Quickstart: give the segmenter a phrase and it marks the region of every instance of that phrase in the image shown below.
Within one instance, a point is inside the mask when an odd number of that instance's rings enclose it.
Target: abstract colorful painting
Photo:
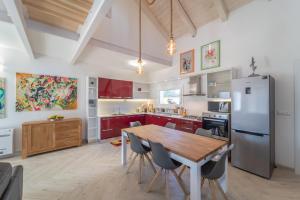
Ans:
[[[219,40],[208,44],[201,47],[201,69],[203,70],[218,67],[220,67],[220,42]]]
[[[5,93],[6,93],[5,88],[5,80],[4,78],[0,78],[0,119],[3,118],[5,118]]]
[[[45,75],[37,75],[33,74],[17,73],[16,76],[16,112],[29,111],[33,111],[56,110],[68,110],[77,109],[77,88],[78,80],[75,78],[62,77]]]

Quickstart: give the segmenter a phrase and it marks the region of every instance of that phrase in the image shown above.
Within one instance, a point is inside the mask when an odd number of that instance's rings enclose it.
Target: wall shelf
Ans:
[[[98,78],[96,77],[87,77],[87,102],[87,141],[97,141],[95,140],[99,138],[99,126],[97,114],[98,106]]]

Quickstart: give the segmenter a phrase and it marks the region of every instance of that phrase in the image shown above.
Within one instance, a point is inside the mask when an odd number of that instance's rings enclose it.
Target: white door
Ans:
[[[300,174],[300,60],[295,63],[294,82],[295,80],[294,86],[295,84],[295,170],[296,174]]]

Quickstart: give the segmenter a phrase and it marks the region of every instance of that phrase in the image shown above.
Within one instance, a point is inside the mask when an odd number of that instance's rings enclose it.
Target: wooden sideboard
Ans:
[[[80,146],[82,141],[82,122],[80,118],[72,118],[56,121],[39,121],[27,122],[22,124],[22,158],[26,158],[28,156],[37,154],[56,150],[76,146]]]

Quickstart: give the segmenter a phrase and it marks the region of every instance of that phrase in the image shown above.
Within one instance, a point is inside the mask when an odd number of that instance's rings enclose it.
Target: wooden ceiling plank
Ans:
[[[7,10],[7,11],[13,22],[16,27],[18,33],[24,46],[26,51],[30,57],[32,59],[36,58],[35,57],[29,40],[27,31],[27,27],[24,15],[22,6],[22,2],[19,0],[3,0],[3,2]]]
[[[214,4],[215,7],[218,13],[220,18],[223,22],[227,20],[228,18],[229,12],[224,0],[213,0]]]
[[[51,4],[63,9],[67,10],[73,13],[77,13],[75,14],[79,15],[83,17],[86,17],[88,14],[88,12],[84,12],[77,9],[75,9],[71,7],[67,6],[56,1],[50,0],[43,0],[49,4]]]
[[[167,30],[165,28],[160,22],[150,9],[150,8],[144,0],[142,0],[142,10],[143,12],[152,23],[157,29],[166,40],[170,39],[169,38],[169,35]],[[139,4],[139,0],[135,0],[135,2],[136,2],[138,6]]]
[[[197,33],[197,29],[194,23],[189,15],[185,9],[183,5],[180,0],[175,0],[175,4],[177,5],[178,9],[177,9],[182,19],[188,26],[191,32],[193,37],[195,37]]]
[[[104,0],[100,1],[97,1],[99,2],[93,4],[93,6],[91,10],[90,16],[88,16],[86,21],[82,28],[80,35],[79,41],[78,41],[70,59],[70,64],[75,64],[80,55],[92,37],[92,36],[97,29],[99,24],[100,24],[105,17],[107,13],[111,7],[114,0]]]
[[[71,0],[54,0],[61,4],[67,6],[71,8],[76,9],[79,11],[82,11],[88,13],[92,5],[85,2],[75,0],[69,1]]]
[[[27,4],[27,8],[29,13],[29,17],[34,20],[51,25],[59,27],[75,32],[77,32],[77,31],[79,24],[79,23],[72,20],[66,18],[62,18],[62,17],[49,12],[42,11],[42,10],[32,6],[28,5]]]
[[[77,14],[76,13],[59,7],[48,3],[49,2],[43,1],[29,0],[25,0],[27,1],[24,1],[26,6],[31,6],[41,10],[42,11],[50,13],[53,13],[53,15],[61,16],[63,18],[67,18],[71,20],[75,21],[81,24],[83,24],[85,20],[86,16],[81,16]]]

